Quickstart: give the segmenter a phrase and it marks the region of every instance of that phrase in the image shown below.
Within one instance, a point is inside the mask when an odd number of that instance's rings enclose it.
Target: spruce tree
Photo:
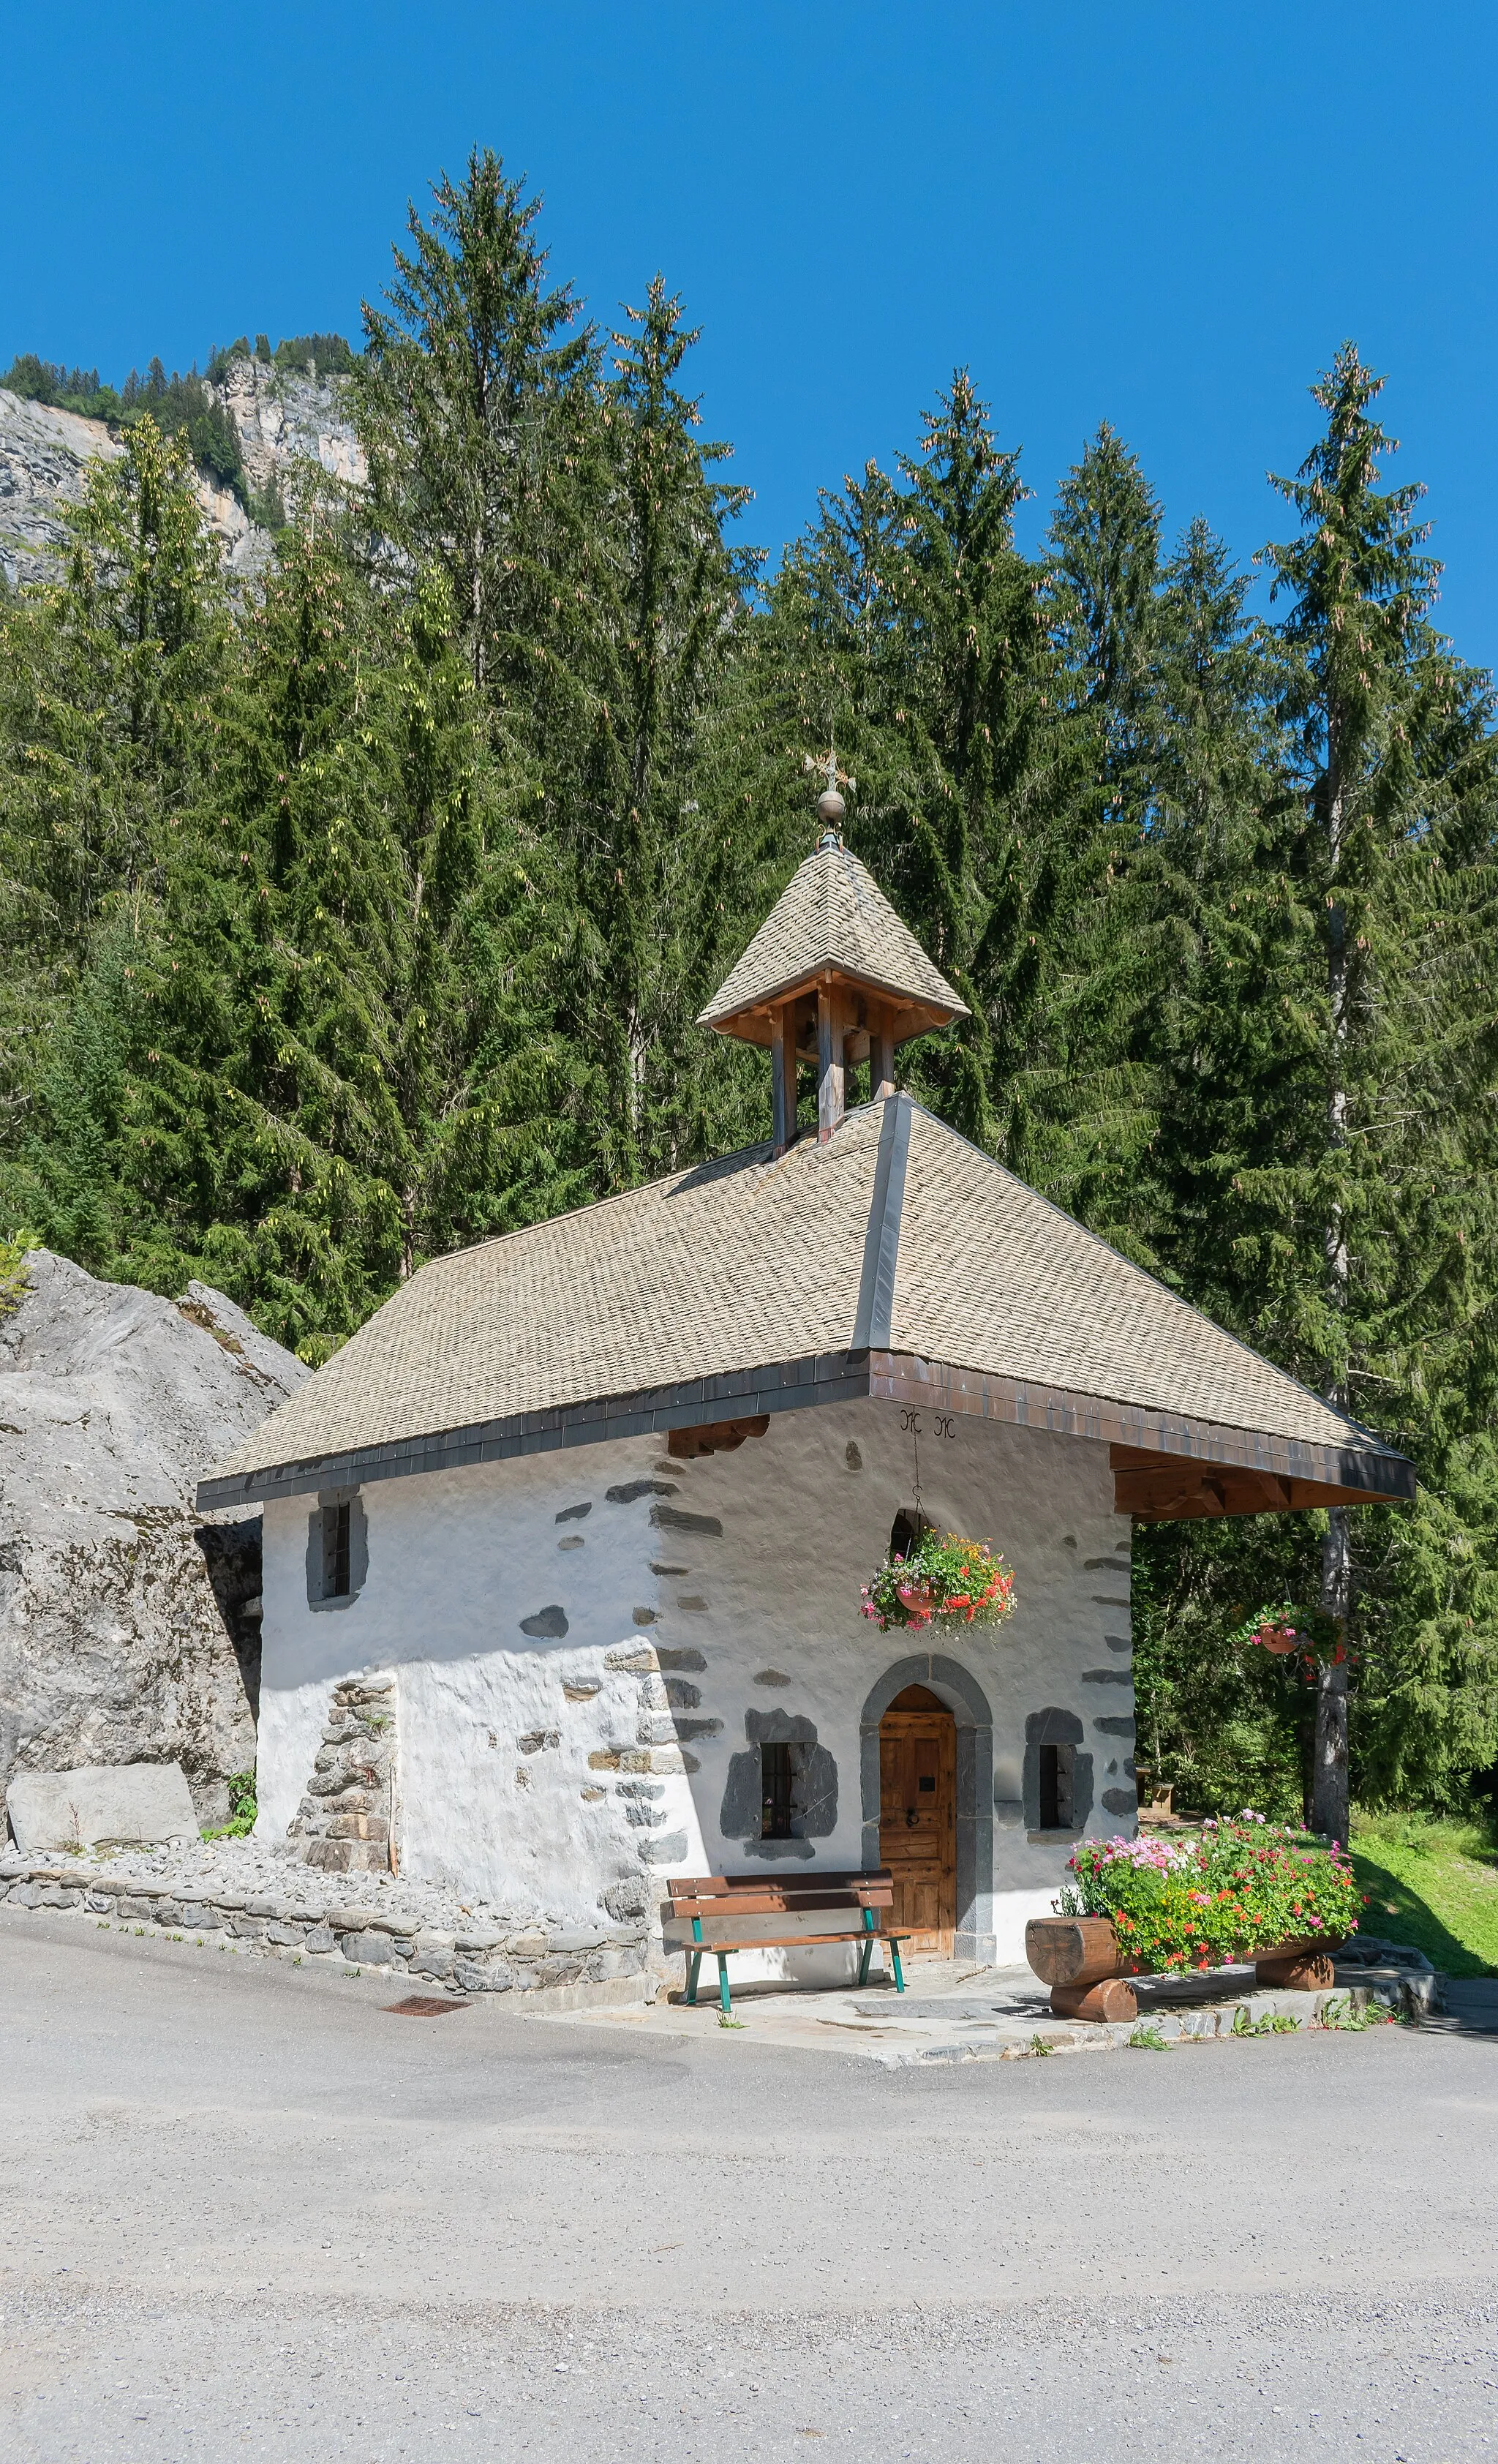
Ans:
[[[588,933],[580,936],[580,1033],[601,1062],[598,1172],[602,1187],[623,1186],[701,1150],[708,1128],[693,1017],[714,987],[708,973],[720,939],[712,905],[703,895],[715,833],[704,740],[745,624],[745,595],[758,560],[728,545],[723,527],[743,510],[750,493],[714,475],[731,449],[699,439],[700,406],[675,383],[696,337],[657,275],[643,309],[627,309],[628,327],[614,334],[615,371],[600,406],[611,478],[606,521],[600,524],[599,582],[583,648],[592,723],[575,815],[567,830]]]
[[[409,250],[394,249],[394,274],[381,305],[363,303],[365,350],[353,374],[353,402],[370,465],[369,518],[378,536],[418,567],[439,562],[446,573],[478,688],[501,701],[565,688],[564,645],[574,608],[584,544],[574,497],[587,446],[577,423],[586,421],[596,365],[596,344],[566,287],[551,287],[534,229],[540,208],[491,149],[474,149],[460,184],[440,175],[429,222],[408,209]]]
[[[1170,1007],[1167,1119],[1175,1271],[1186,1291],[1311,1386],[1411,1450],[1429,1487],[1414,1509],[1338,1509],[1327,1518],[1319,1595],[1358,1661],[1358,1695],[1370,1712],[1370,1785],[1404,1765],[1455,1771],[1474,1737],[1494,1735],[1494,1638],[1480,1610],[1494,1520],[1474,1487],[1472,1446],[1489,1393],[1494,1265],[1489,1104],[1495,1014],[1485,954],[1494,910],[1492,702],[1487,679],[1464,669],[1429,621],[1436,571],[1414,516],[1418,489],[1378,490],[1379,462],[1391,445],[1372,413],[1378,387],[1349,346],[1314,390],[1327,429],[1286,494],[1303,517],[1300,537],[1269,551],[1276,592],[1291,601],[1258,693],[1272,703],[1278,750],[1257,757],[1257,797],[1236,793],[1237,755],[1218,773],[1217,814],[1198,869],[1179,865],[1178,919],[1197,953]],[[1328,1658],[1317,1687],[1311,1804],[1318,1828],[1347,1836],[1349,1658]],[[1423,1690],[1424,1714],[1442,1694],[1443,1738],[1412,1761],[1400,1720]],[[1436,1525],[1454,1542],[1441,1614],[1415,1613],[1414,1598],[1444,1547]],[[1411,1596],[1390,1586],[1393,1567],[1408,1568]],[[1279,1544],[1265,1531],[1267,1570]]]

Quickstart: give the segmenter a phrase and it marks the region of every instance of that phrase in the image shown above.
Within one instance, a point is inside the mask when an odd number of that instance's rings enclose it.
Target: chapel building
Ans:
[[[1412,1495],[1415,1476],[1402,1457],[1224,1332],[896,1089],[899,1044],[965,1013],[960,1001],[829,825],[699,1022],[769,1051],[771,1140],[428,1265],[199,1486],[200,1507],[264,1504],[259,1828],[322,1866],[395,1869],[585,1922],[643,1881],[652,1904],[667,1875],[890,1866],[915,1947],[977,1962],[1021,1961],[1026,1919],[1047,1913],[1076,1840],[1135,1828],[1130,1563],[1133,1519],[1237,1514]],[[1001,1549],[1016,1573],[1016,1608],[1000,1626],[883,1633],[861,1611],[862,1586],[923,1521]],[[334,1687],[360,1675],[389,1685],[393,1744],[382,1789],[311,1790]],[[840,1975],[850,1953],[767,1954],[807,1974]],[[868,1061],[871,1100],[848,1108],[848,1073]],[[798,1126],[804,1075],[815,1078],[816,1123]]]

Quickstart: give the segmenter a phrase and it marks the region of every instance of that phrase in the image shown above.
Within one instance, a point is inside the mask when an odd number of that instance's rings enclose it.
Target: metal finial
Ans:
[[[856,781],[838,770],[834,742],[825,758],[804,756],[804,766],[807,771],[825,774],[826,783],[815,805],[816,814],[824,826],[818,842],[819,849],[841,845],[841,825],[846,816],[846,803],[839,784],[856,792]]]

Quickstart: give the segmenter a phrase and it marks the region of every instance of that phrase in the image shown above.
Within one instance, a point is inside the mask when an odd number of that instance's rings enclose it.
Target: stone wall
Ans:
[[[398,1870],[394,1830],[394,1790],[398,1743],[398,1692],[394,1677],[345,1680],[333,1688],[320,1745],[288,1837],[300,1859],[313,1867],[341,1872]]]
[[[260,1739],[260,1838],[284,1838],[319,1749],[331,1685],[368,1671],[399,1673],[402,1872],[562,1909],[578,1921],[655,1912],[665,1874],[741,1870],[762,1844],[836,1870],[862,1866],[870,1810],[866,1711],[882,1680],[913,1655],[909,1635],[883,1635],[859,1614],[859,1589],[887,1548],[894,1512],[910,1499],[913,1446],[898,1407],[867,1401],[785,1413],[734,1452],[680,1463],[653,1440],[633,1440],[366,1485],[367,1570],[362,1588],[332,1616],[309,1598],[309,1532],[316,1496],[276,1500],[266,1507],[264,1664]],[[925,1507],[940,1526],[993,1540],[1016,1566],[1018,1608],[1004,1626],[944,1637],[920,1672],[964,1722],[977,1874],[965,1955],[1021,1958],[1024,1921],[1049,1909],[1072,1838],[1039,1835],[1026,1801],[1026,1753],[1040,1722],[1062,1714],[1091,1765],[1090,1834],[1134,1828],[1129,1523],[1114,1515],[1107,1445],[958,1418],[921,1447]],[[735,1765],[762,1736],[792,1734],[816,1757],[816,1801],[794,1842],[759,1843]],[[798,1974],[840,1975],[848,1956],[839,1948],[795,1954]]]
[[[191,1899],[179,1887],[132,1878],[96,1878],[54,1860],[11,1859],[0,1866],[0,1901],[15,1908],[65,1912],[131,1930],[339,1968],[375,1969],[466,1993],[553,1991],[566,1988],[617,1986],[623,1979],[639,1978],[641,1998],[655,1991],[646,1930],[642,1925],[430,1927],[413,1924],[402,1914],[337,1900],[320,1906],[303,1891],[249,1895],[233,1891]]]

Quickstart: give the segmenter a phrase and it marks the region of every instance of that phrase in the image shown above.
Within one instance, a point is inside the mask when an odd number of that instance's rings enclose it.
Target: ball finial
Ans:
[[[846,805],[844,798],[835,788],[828,788],[819,797],[816,806],[817,817],[828,827],[838,827],[846,817]]]

